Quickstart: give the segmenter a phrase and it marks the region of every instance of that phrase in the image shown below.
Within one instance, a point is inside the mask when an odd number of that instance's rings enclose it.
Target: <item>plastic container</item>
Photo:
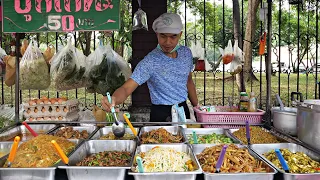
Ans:
[[[225,123],[227,124],[215,125],[203,125],[204,128],[238,128],[242,126],[244,125],[237,125],[240,123],[244,124],[248,119],[249,124],[252,125],[258,125],[262,124],[262,118],[266,111],[260,110],[258,108],[257,112],[229,112],[230,108],[229,106],[216,106],[217,112],[203,112],[198,109],[199,108],[194,108],[195,113],[196,111],[197,121],[200,122],[221,123]],[[232,107],[235,108],[236,110],[236,107]]]

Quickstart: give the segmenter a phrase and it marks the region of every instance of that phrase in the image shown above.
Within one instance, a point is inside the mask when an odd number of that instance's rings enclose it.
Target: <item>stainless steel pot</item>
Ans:
[[[284,106],[278,94],[276,97],[280,105],[280,107],[275,107],[271,109],[271,111],[273,122],[273,126],[277,129],[281,131],[290,135],[295,136],[297,135],[297,119],[296,121],[297,108],[285,107]],[[294,92],[292,95],[293,96]]]
[[[297,123],[298,137],[301,141],[318,150],[320,150],[320,100],[305,100],[302,104],[298,104]]]
[[[293,108],[285,107],[284,110],[276,109],[273,112],[273,126],[277,129],[281,131],[290,135],[295,136],[297,135],[297,121],[296,117],[297,113],[297,108]]]

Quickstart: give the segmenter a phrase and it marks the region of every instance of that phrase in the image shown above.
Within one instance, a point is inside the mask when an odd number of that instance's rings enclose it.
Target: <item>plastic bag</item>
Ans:
[[[234,58],[231,63],[230,66],[230,74],[233,75],[240,73],[242,70],[242,63],[241,65],[243,58],[243,54],[242,50],[238,47],[238,42],[236,39],[234,46]]]
[[[88,122],[94,122],[96,121],[93,113],[91,110],[84,110],[86,111],[81,111],[77,114],[79,114],[79,122],[88,121],[86,122],[90,121]],[[94,123],[90,124],[81,123],[80,125],[83,126],[92,126],[96,125]]]
[[[127,62],[123,60],[123,58],[114,51],[109,44],[105,47],[100,47],[93,53],[88,57],[88,62],[94,65],[90,70],[88,74],[89,79],[88,88],[87,87],[88,92],[92,93],[96,92],[96,93],[104,95],[108,92],[112,93],[117,89],[122,86],[125,82],[131,75],[131,70]]]
[[[6,53],[5,50],[0,47],[0,58],[2,59],[6,56],[8,55]]]
[[[234,52],[232,46],[231,40],[229,40],[228,43],[227,47],[223,50],[222,48],[219,48],[220,52],[222,56],[223,62],[223,64],[229,64],[234,58]]]
[[[202,59],[203,61],[204,57],[204,47],[203,49],[200,42],[197,42],[196,44],[192,42],[190,49],[192,53],[193,57],[194,64],[196,64],[196,62],[198,59]]]
[[[1,47],[0,49],[0,77],[4,76],[5,72],[5,68],[6,66],[4,60],[3,60],[6,55],[5,49],[4,51]]]
[[[39,48],[31,42],[25,52],[20,62],[20,88],[23,89],[29,89],[42,90],[47,89],[50,85],[50,76],[49,69],[45,60]]]
[[[52,80],[56,89],[60,91],[65,90],[69,90],[84,87],[87,85],[87,77],[85,76],[86,68],[86,62],[85,64],[86,57],[83,53],[72,45],[71,40],[72,39],[69,39],[67,45],[52,58],[51,65],[51,74]]]
[[[134,14],[133,22],[133,26],[132,30],[134,31],[135,30],[143,29],[148,31],[147,16],[145,12],[141,9],[141,0],[138,0],[139,5],[139,9]]]
[[[96,106],[95,105],[92,111],[92,112],[94,115],[96,121],[99,122],[104,122],[106,119],[106,112],[104,111],[100,108]],[[98,127],[105,126],[102,124],[97,124]]]
[[[186,121],[186,117],[184,109],[184,107],[180,107],[176,104],[177,105],[173,105],[171,109],[172,121],[173,122],[177,122],[181,123],[185,125]],[[178,126],[178,124],[173,125],[176,126]]]
[[[23,40],[23,42],[21,48],[20,49],[22,57],[23,56],[25,52],[28,47],[29,43],[28,40],[24,39],[26,40]]]
[[[52,46],[48,46],[46,50],[43,54],[44,58],[48,65],[49,64],[51,63],[51,60],[55,53],[55,48]]]
[[[10,87],[14,85],[15,84],[16,74],[16,58],[17,57],[13,56],[7,55],[9,56],[5,56],[4,59],[3,59],[6,65],[5,68],[6,68],[5,77],[5,84]]]
[[[2,77],[4,75],[5,71],[5,64],[1,58],[0,61],[0,77]]]
[[[86,60],[86,61],[88,65],[87,64],[87,69],[86,74],[89,74],[93,67],[101,64],[102,61],[105,55],[106,56],[109,52],[109,54],[111,53],[107,50],[106,46],[104,46],[100,44],[95,50],[95,51],[88,56]]]

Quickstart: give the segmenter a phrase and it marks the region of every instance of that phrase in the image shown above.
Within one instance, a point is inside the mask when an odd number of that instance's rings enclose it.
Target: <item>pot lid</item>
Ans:
[[[310,109],[315,109],[320,110],[320,100],[316,99],[309,99],[311,100],[306,100],[300,105],[307,107],[312,108]]]
[[[319,105],[320,107],[320,100],[316,99],[311,99],[309,100],[305,100],[304,99],[303,104],[314,105]]]
[[[281,107],[274,107],[273,106],[272,111],[277,111],[292,113],[297,113],[297,108],[293,107],[283,107],[285,108],[281,111],[280,108]]]

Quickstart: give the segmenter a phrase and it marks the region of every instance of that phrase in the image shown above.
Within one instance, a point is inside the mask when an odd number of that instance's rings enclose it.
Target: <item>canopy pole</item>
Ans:
[[[19,88],[20,90],[19,83],[19,77],[20,71],[19,73],[20,67],[19,63],[20,51],[20,34],[18,33],[16,33],[16,50],[15,48],[16,54],[16,63],[15,61],[16,67],[16,71],[15,88],[15,120],[17,124],[19,121],[19,109],[20,105],[19,96]]]

